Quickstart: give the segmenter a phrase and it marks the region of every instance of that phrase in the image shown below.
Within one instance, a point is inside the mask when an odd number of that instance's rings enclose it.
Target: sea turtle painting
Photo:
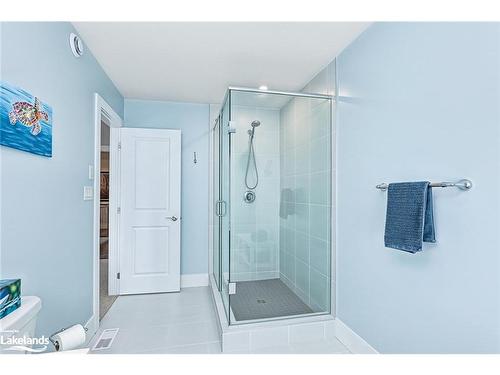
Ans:
[[[8,147],[46,157],[52,157],[53,110],[51,106],[39,98],[44,96],[34,95],[23,89],[10,84],[4,81],[0,80],[0,147]]]
[[[40,109],[41,105],[39,98],[35,97],[34,100],[34,105],[24,101],[15,102],[12,106],[12,110],[9,114],[9,119],[11,125],[15,126],[18,121],[23,125],[31,128],[31,134],[36,136],[40,133],[42,129],[40,124],[40,120],[44,120],[48,123],[49,118],[48,114]]]

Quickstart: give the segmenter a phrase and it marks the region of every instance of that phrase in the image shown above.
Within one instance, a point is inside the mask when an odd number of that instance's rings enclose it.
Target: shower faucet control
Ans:
[[[256,195],[254,191],[250,190],[249,190],[245,192],[244,197],[244,201],[247,203],[251,203],[255,201]]]

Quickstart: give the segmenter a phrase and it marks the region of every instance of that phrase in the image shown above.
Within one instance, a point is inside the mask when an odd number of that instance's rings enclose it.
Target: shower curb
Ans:
[[[223,353],[250,353],[255,351],[259,351],[274,347],[311,342],[331,342],[337,339],[343,343],[336,335],[336,320],[331,314],[325,314],[303,317],[292,318],[236,325],[229,326],[227,320],[221,296],[216,286],[212,275],[210,275],[210,286],[212,290],[212,300],[216,311],[219,334],[221,338],[221,349]]]

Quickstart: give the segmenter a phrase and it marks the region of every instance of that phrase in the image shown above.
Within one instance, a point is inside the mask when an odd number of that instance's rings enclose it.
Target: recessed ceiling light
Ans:
[[[265,85],[261,85],[260,87],[259,85],[259,90],[268,90],[268,87]]]

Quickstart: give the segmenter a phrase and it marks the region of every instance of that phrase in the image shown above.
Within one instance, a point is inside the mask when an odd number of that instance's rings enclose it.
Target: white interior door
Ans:
[[[120,128],[120,135],[120,177],[120,246],[119,250],[120,266],[120,277],[119,284],[120,294],[132,294],[180,291],[180,262],[181,192],[181,130],[129,128]]]

